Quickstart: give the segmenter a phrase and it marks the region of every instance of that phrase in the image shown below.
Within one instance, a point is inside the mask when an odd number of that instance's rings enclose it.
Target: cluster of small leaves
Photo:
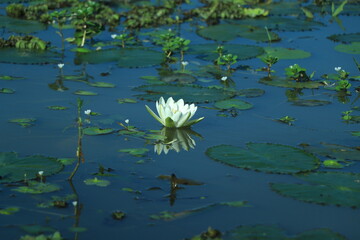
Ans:
[[[188,45],[190,44],[190,40],[179,37],[175,35],[175,33],[168,31],[167,33],[159,34],[160,35],[155,35],[154,43],[158,45],[162,46],[162,49],[167,57],[169,57],[175,52],[180,52],[181,56],[181,61],[183,58],[183,53],[189,49]]]
[[[13,3],[15,4],[11,4],[6,7],[6,11],[7,15],[11,17],[29,20],[38,20],[42,22],[47,22],[49,21],[48,6],[47,4],[41,4],[25,6],[23,4],[19,4]]]
[[[0,38],[0,48],[10,47],[22,49],[31,49],[44,50],[48,48],[50,44],[50,42],[46,42],[42,40],[37,37],[29,35],[25,36],[17,36],[11,35],[7,40]]]
[[[126,18],[124,23],[127,28],[132,29],[136,29],[153,27],[161,25],[169,25],[173,24],[177,22],[177,20],[171,17],[171,13],[172,15],[174,9],[163,6],[134,6],[131,10],[123,14]]]
[[[305,82],[310,81],[310,80],[314,73],[313,73],[309,76],[307,75],[306,70],[306,69],[299,66],[297,63],[286,68],[285,71],[286,75],[290,78],[297,81],[298,82]]]

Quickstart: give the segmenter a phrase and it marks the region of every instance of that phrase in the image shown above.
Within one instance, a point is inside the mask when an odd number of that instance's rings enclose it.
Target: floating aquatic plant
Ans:
[[[185,104],[184,99],[179,99],[176,103],[172,97],[169,97],[166,103],[162,96],[156,103],[156,108],[159,115],[158,117],[146,104],[146,108],[151,115],[165,127],[175,128],[188,127],[194,124],[199,122],[204,119],[204,117],[194,120],[190,120],[194,115],[197,110],[196,104]]]

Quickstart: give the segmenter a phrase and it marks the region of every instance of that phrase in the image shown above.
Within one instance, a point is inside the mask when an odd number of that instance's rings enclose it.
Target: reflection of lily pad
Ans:
[[[19,158],[15,152],[6,152],[4,153],[0,153],[0,183],[4,183],[15,182],[24,180],[24,178],[29,179],[35,178],[39,171],[43,171],[43,175],[46,176],[54,174],[62,170],[63,165],[54,158],[47,157],[39,155],[36,155],[23,158]]]
[[[331,104],[331,102],[329,101],[322,100],[306,99],[299,99],[291,102],[293,103],[291,104],[298,106],[308,106],[306,107],[321,106]]]
[[[222,100],[233,97],[237,93],[235,92],[213,87],[203,87],[192,85],[180,85],[163,84],[159,85],[145,85],[137,87],[132,90],[139,91],[144,91],[149,94],[145,94],[137,95],[135,96],[141,99],[154,101],[159,99],[161,96],[165,98],[172,97],[176,100],[179,99],[184,99],[184,101],[194,103],[200,103],[217,101]]]
[[[123,48],[119,49],[110,49],[97,51],[93,51],[88,53],[79,53],[75,60],[76,64],[86,63],[95,64],[111,62],[117,62],[120,67],[144,67],[156,65],[160,64],[163,60],[163,53],[156,51],[144,48]]]
[[[35,181],[28,181],[27,184],[27,186],[21,186],[14,189],[12,190],[14,191],[23,193],[36,194],[48,193],[61,190],[59,189],[61,188],[57,185],[48,183],[39,182]]]
[[[114,129],[110,128],[103,129],[95,127],[88,127],[83,129],[83,133],[86,135],[93,135],[91,136],[97,135],[101,135],[110,134],[114,132]]]
[[[328,39],[333,40],[331,41],[346,43],[360,42],[360,33],[348,33],[346,34],[337,34],[329,36]]]
[[[325,26],[323,23],[314,21],[309,21],[296,18],[280,17],[268,17],[264,18],[252,18],[237,20],[228,20],[227,22],[238,24],[244,24],[254,26],[261,28],[265,26],[269,29],[273,30],[286,31],[300,31],[313,30],[319,27]]]
[[[26,49],[6,48],[1,48],[0,51],[0,62],[6,63],[23,64],[50,64],[50,63],[54,64],[59,62],[60,61],[56,59],[59,57],[59,54],[54,52],[49,51],[37,50]]]
[[[334,144],[324,143],[320,143],[322,144],[321,148],[320,146],[302,145],[302,146],[306,151],[322,156],[333,158],[345,159],[350,160],[355,160],[360,161],[360,151],[355,148]]]
[[[46,29],[45,25],[37,21],[25,20],[13,18],[6,16],[0,16],[0,28],[5,28],[9,31],[18,33],[29,34],[29,33],[41,31]]]
[[[315,81],[301,82],[297,82],[294,80],[289,79],[285,78],[274,77],[268,78],[270,77],[263,77],[265,78],[261,78],[259,82],[260,83],[273,86],[291,88],[309,88],[311,89],[315,88],[319,88],[321,86],[323,86],[323,84],[324,83]]]
[[[247,149],[229,145],[220,145],[209,148],[206,150],[206,154],[213,159],[229,165],[235,167],[273,173],[289,174],[310,171],[318,168],[320,162],[318,158],[300,149],[293,147],[284,145],[268,143],[247,143]]]
[[[359,185],[360,174],[355,174],[339,172],[319,172],[315,173],[311,173],[297,176],[299,178],[311,184],[271,183],[271,188],[279,194],[299,200],[312,203],[352,207],[360,207],[360,183]]]
[[[249,45],[233,44],[225,44],[223,45],[224,49],[224,54],[229,53],[233,54],[238,56],[238,60],[244,60],[256,57],[264,53],[263,47]],[[216,48],[220,45],[211,43],[206,43],[208,44],[195,44],[191,45],[189,50],[188,53],[191,54],[198,55],[199,58],[210,61],[214,61],[219,56],[216,52]]]
[[[336,46],[335,49],[337,51],[350,54],[360,54],[360,42],[353,42],[350,44],[341,44]]]
[[[281,59],[300,59],[307,58],[311,56],[311,53],[302,50],[296,49],[287,48],[277,47],[264,47],[265,52],[269,55]]]
[[[253,106],[252,104],[238,99],[226,99],[228,100],[224,100],[216,102],[215,102],[214,106],[217,108],[222,109],[227,109],[234,108],[242,110],[246,110],[252,108]]]
[[[265,42],[269,41],[269,39],[266,30],[262,27],[260,28],[251,26],[236,24],[221,24],[217,25],[214,25],[202,28],[197,31],[198,35],[199,35],[207,39],[218,41],[229,41],[239,37],[245,38],[261,42]],[[271,41],[279,41],[280,39],[276,33],[270,32]]]

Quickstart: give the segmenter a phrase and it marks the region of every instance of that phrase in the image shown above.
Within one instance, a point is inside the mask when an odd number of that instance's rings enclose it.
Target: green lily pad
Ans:
[[[68,109],[68,107],[62,106],[48,106],[48,109],[53,110],[64,110]]]
[[[58,185],[47,183],[40,182],[34,181],[28,181],[27,184],[27,186],[21,186],[14,189],[12,190],[14,191],[23,193],[36,194],[48,193],[56,191],[58,191],[61,189]]]
[[[169,83],[175,83],[186,84],[195,82],[197,80],[196,77],[192,76],[191,74],[183,73],[173,73],[170,75],[162,76],[160,82]]]
[[[360,207],[360,183],[359,185],[360,174],[355,174],[339,172],[319,172],[315,173],[310,173],[301,175],[297,175],[298,178],[309,183],[309,184],[270,183],[270,185],[272,190],[284,196],[293,198],[297,200],[325,205],[333,205],[351,207]]]
[[[268,78],[270,77],[264,77],[259,80],[259,84],[260,83],[267,85],[275,86],[279,87],[294,88],[307,88],[311,89],[318,88],[321,86],[323,86],[323,84],[324,83],[315,81],[301,82],[297,82],[294,80],[289,79],[285,78],[274,77]]]
[[[59,59],[60,55],[58,53],[46,50],[23,49],[11,48],[0,48],[0,62],[6,63],[23,64],[54,64],[59,62],[60,60]]]
[[[221,46],[225,47],[224,48],[224,54],[230,53],[238,56],[237,60],[244,60],[256,57],[261,55],[264,53],[264,49],[262,47],[250,45],[234,44],[225,44]],[[217,55],[216,50],[219,45],[211,43],[206,43],[208,44],[195,44],[191,45],[189,49],[188,54],[193,54],[202,59],[209,61],[215,61],[218,57],[218,53]]]
[[[88,96],[94,96],[98,95],[98,93],[89,91],[81,90],[79,90],[73,93],[77,95]]]
[[[8,30],[9,31],[17,33],[30,34],[30,33],[42,31],[46,29],[46,25],[43,24],[37,21],[27,20],[25,20],[13,18],[6,16],[0,16],[0,28],[4,28]]]
[[[39,171],[44,171],[43,176],[48,176],[56,173],[62,170],[63,165],[54,158],[37,155],[21,158],[19,158],[15,152],[2,152],[0,155],[0,183],[8,183],[21,181],[25,179],[29,180],[35,178]]]
[[[0,78],[2,80],[15,80],[26,79],[23,77],[10,76],[6,75],[1,75]]]
[[[58,161],[59,162],[64,165],[71,165],[78,159],[74,158],[61,158],[57,159]]]
[[[111,83],[103,82],[92,82],[94,83],[89,83],[89,85],[93,87],[106,88],[112,88],[116,87],[116,85]]]
[[[225,41],[229,41],[239,37],[245,38],[260,42],[265,42],[269,41],[269,39],[266,30],[262,27],[260,28],[246,25],[234,24],[220,24],[218,25],[213,25],[206,27],[197,30],[197,34],[204,38],[213,40],[221,42]],[[280,39],[277,34],[273,32],[269,32],[272,41],[279,41]]]
[[[101,135],[110,134],[114,132],[114,129],[110,128],[103,129],[95,127],[88,127],[83,129],[83,133],[86,135],[92,135],[90,136]]]
[[[246,143],[247,149],[229,145],[220,145],[208,148],[206,151],[206,155],[215,160],[229,165],[235,167],[272,173],[291,174],[310,171],[317,169],[320,163],[319,159],[312,155],[298,148],[284,145],[268,143]]]
[[[348,33],[344,34],[338,34],[332,35],[328,37],[327,38],[333,41],[338,42],[347,43],[360,42],[360,33]]]
[[[268,4],[264,5],[261,7],[269,11],[272,15],[283,16],[298,16],[302,14],[302,10],[301,10],[299,2],[295,1],[287,1],[285,2],[281,1],[279,2],[273,2],[270,4]]]
[[[87,63],[91,64],[95,64],[111,62],[117,62],[118,66],[123,67],[127,67],[131,68],[136,67],[146,67],[160,64],[164,59],[163,53],[156,51],[144,48],[123,48],[119,49],[110,49],[97,51],[93,51],[88,53],[79,53],[75,61],[76,64]]]
[[[11,123],[15,123],[23,127],[29,127],[33,126],[36,120],[37,119],[31,118],[18,118],[16,119],[12,119],[8,121]]]
[[[335,50],[341,52],[351,54],[360,54],[360,42],[353,42],[350,44],[342,44],[335,46]]]
[[[224,100],[216,102],[215,102],[214,106],[217,108],[222,109],[227,109],[234,108],[242,110],[246,110],[252,108],[253,106],[252,104],[238,99],[226,99],[228,100]]]
[[[306,107],[321,106],[331,104],[331,102],[329,101],[323,100],[307,99],[299,99],[291,102],[293,103],[291,104],[298,106],[306,106]]]
[[[237,95],[243,97],[250,98],[262,96],[265,92],[264,90],[255,88],[251,88],[253,89],[242,89],[237,91]]]
[[[146,148],[129,148],[127,149],[120,149],[119,152],[129,153],[130,154],[137,157],[141,157],[145,156],[145,154],[150,150]]]
[[[277,57],[279,59],[302,59],[307,58],[311,56],[311,53],[298,49],[287,48],[277,47],[264,47],[264,49],[267,55],[269,55],[273,57]]]
[[[345,162],[342,160],[338,160],[328,159],[323,161],[323,165],[325,168],[329,168],[340,169],[345,167],[346,166],[340,163],[341,162]]]
[[[132,89],[138,91],[142,91],[147,92],[147,94],[135,95],[138,98],[144,100],[157,101],[161,96],[166,99],[172,96],[175,100],[180,99],[184,99],[185,102],[196,103],[200,103],[218,101],[230,98],[234,96],[237,92],[219,88],[211,87],[202,87],[194,85],[180,85],[164,84],[159,85],[143,85]]]
[[[227,22],[235,24],[238,24],[249,25],[257,27],[262,28],[265,26],[270,30],[285,31],[306,31],[318,29],[318,27],[322,27],[326,25],[320,22],[304,20],[297,18],[293,18],[283,17],[271,16],[273,17],[257,18],[252,18],[237,20],[227,20]]]
[[[15,90],[8,88],[1,88],[0,91],[0,93],[8,94],[12,94],[15,93]]]
[[[245,226],[240,226],[236,228],[225,233],[222,237],[223,240],[256,240],[254,239],[263,240],[323,240],[347,240],[344,236],[325,228],[319,229],[315,229],[303,232],[291,237],[286,234],[282,229],[277,226],[273,225],[243,225]]]
[[[28,233],[33,234],[39,234],[47,232],[49,232],[51,233],[56,231],[56,229],[49,226],[36,225],[32,224],[33,225],[22,225],[20,226],[21,230],[23,230]]]
[[[0,215],[11,215],[19,211],[20,210],[19,207],[6,207],[8,208],[0,209]]]
[[[351,131],[351,134],[354,136],[360,137],[360,131]]]
[[[102,180],[95,177],[96,178],[90,179],[83,180],[85,181],[83,182],[87,185],[93,185],[97,186],[104,187],[108,186],[110,183],[110,181],[106,180]]]
[[[355,148],[340,145],[334,144],[325,143],[321,143],[322,146],[320,146],[302,145],[303,149],[307,151],[314,154],[327,157],[334,158],[360,161],[360,151]]]
[[[117,99],[117,101],[119,104],[130,103],[135,103],[139,102],[135,99],[127,98],[119,98],[121,99]]]

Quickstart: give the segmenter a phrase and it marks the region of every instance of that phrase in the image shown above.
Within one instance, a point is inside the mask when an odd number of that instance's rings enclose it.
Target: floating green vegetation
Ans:
[[[288,125],[293,125],[293,122],[297,119],[290,116],[285,116],[283,117],[282,117],[278,119],[276,119],[276,121],[287,124]]]
[[[114,129],[110,128],[102,129],[103,128],[93,127],[85,127],[87,128],[83,128],[83,134],[85,135],[89,135],[93,136],[98,135],[103,135],[110,134],[114,132]]]
[[[61,106],[48,106],[47,108],[50,110],[67,110],[68,108],[69,107]]]
[[[198,35],[205,38],[221,42],[225,41],[229,41],[234,39],[238,37],[246,38],[252,40],[260,42],[265,42],[272,41],[270,42],[280,41],[280,37],[276,33],[272,32],[268,32],[263,28],[255,27],[246,25],[234,24],[218,24],[220,25],[215,25],[201,28],[197,31]],[[270,35],[270,40],[269,38]]]
[[[105,187],[109,185],[110,183],[110,181],[106,180],[99,179],[96,177],[92,179],[88,179],[84,180],[84,183],[87,185],[93,185],[101,187]]]
[[[197,78],[194,76],[190,74],[184,73],[174,72],[176,73],[170,73],[169,75],[161,76],[159,83],[172,83],[187,84],[192,83],[197,81]]]
[[[335,50],[341,52],[351,54],[360,54],[360,42],[353,42],[350,44],[342,44],[335,46]]]
[[[8,121],[11,123],[15,123],[21,126],[22,127],[30,127],[34,125],[36,120],[35,118],[18,118],[16,119],[12,119]]]
[[[159,85],[143,85],[132,89],[138,91],[142,91],[147,92],[147,94],[135,95],[140,99],[154,101],[158,100],[161,96],[167,99],[172,96],[175,100],[179,99],[184,99],[184,101],[194,103],[199,103],[219,101],[233,97],[236,93],[236,92],[220,88],[212,87],[202,87],[194,85],[182,85],[163,84]]]
[[[12,35],[6,40],[0,38],[0,48],[5,48],[9,47],[21,49],[31,49],[42,50],[46,50],[50,44],[50,42],[46,42],[42,40],[37,37],[29,35],[25,36],[16,36]]]
[[[62,240],[65,238],[62,238],[60,232],[56,232],[51,235],[47,235],[41,234],[36,236],[28,235],[23,236],[18,240]]]
[[[74,94],[84,96],[94,96],[98,95],[98,93],[90,91],[80,90],[78,90],[74,92]]]
[[[322,100],[310,99],[298,99],[293,101],[292,100],[292,104],[296,106],[303,106],[308,107],[321,106],[331,104],[331,101]]]
[[[292,88],[308,88],[310,89],[319,88],[319,87],[324,85],[323,83],[319,81],[315,81],[299,82],[290,79],[271,76],[273,77],[265,77],[260,79],[259,83],[261,83],[267,85],[275,86],[279,87]]]
[[[27,181],[26,184],[28,185],[24,186],[21,186],[14,189],[12,190],[14,191],[23,193],[34,194],[51,193],[49,192],[59,191],[61,188],[57,185],[49,183],[40,182],[34,181]]]
[[[43,176],[48,176],[56,173],[62,170],[63,166],[56,158],[47,157],[39,155],[30,156],[22,158],[18,157],[17,153],[13,152],[2,152],[0,155],[0,183],[9,183],[13,182],[24,181],[36,178],[39,173],[39,171],[43,171]]]
[[[324,205],[333,205],[357,208],[360,207],[360,186],[359,184],[360,174],[356,174],[339,172],[318,172],[316,173],[300,174],[296,176],[300,179],[310,184],[275,183],[271,183],[271,189],[284,196],[293,198],[297,200]]]
[[[131,103],[135,103],[139,102],[135,99],[127,98],[120,98],[118,100],[117,98],[117,102],[120,104]]]
[[[336,169],[341,169],[349,165],[349,162],[341,159],[328,159],[323,161],[323,165],[325,168]]]
[[[228,21],[229,23],[236,24],[248,25],[261,28],[265,26],[270,30],[281,31],[305,31],[314,30],[324,26],[326,25],[320,22],[304,20],[296,18],[281,17],[271,16],[273,17],[269,17],[263,18],[235,20]]]
[[[136,157],[144,157],[145,155],[149,150],[150,149],[144,148],[128,148],[126,149],[120,149],[118,152],[128,153],[129,154]]]
[[[359,150],[355,147],[341,146],[343,145],[325,143],[321,143],[321,146],[314,146],[306,144],[304,144],[300,145],[307,151],[314,154],[322,156],[327,157],[338,159],[343,159],[360,161],[360,157]]]
[[[220,101],[214,103],[214,106],[219,109],[226,109],[226,110],[234,108],[235,109],[242,110],[246,110],[252,108],[253,106],[252,104],[245,101],[243,101],[239,99],[229,99]]]
[[[1,48],[0,51],[0,62],[6,63],[21,64],[54,64],[59,62],[58,58],[61,56],[58,53],[50,51],[43,51],[32,49],[26,49],[6,48]]]
[[[116,85],[111,83],[103,82],[93,82],[88,84],[93,87],[104,88],[112,88],[116,87]]]
[[[287,48],[278,47],[274,47],[266,46],[268,47],[264,47],[265,53],[273,57],[277,57],[279,59],[300,59],[307,58],[311,56],[311,53],[301,50],[297,49]]]
[[[320,163],[319,159],[312,155],[298,148],[284,145],[268,143],[246,143],[247,148],[246,149],[239,147],[228,145],[220,145],[208,148],[206,151],[206,155],[215,160],[229,165],[235,167],[272,173],[287,174],[291,174],[310,171],[317,169]]]
[[[230,53],[238,56],[237,60],[244,60],[253,58],[261,55],[264,53],[264,49],[262,47],[250,45],[234,44],[223,44],[225,45],[221,45],[222,46],[222,50],[221,55]],[[192,44],[189,49],[189,54],[193,54],[198,56],[199,58],[210,61],[214,61],[219,57],[219,53],[216,51],[219,46],[218,44],[207,43],[209,44]]]
[[[8,88],[0,88],[0,93],[7,94],[14,94],[15,92],[15,90]]]
[[[8,207],[6,208],[0,209],[0,215],[11,215],[19,211],[20,210],[19,207]]]
[[[257,97],[262,96],[265,92],[264,90],[256,88],[252,88],[250,89],[242,89],[238,90],[236,95],[239,96],[249,98]]]
[[[56,232],[56,229],[52,228],[53,227],[38,225],[34,224],[30,224],[28,225],[22,225],[21,224],[20,229],[30,234],[39,234],[47,232],[54,233],[52,232]]]
[[[122,220],[126,217],[126,213],[125,213],[122,211],[117,210],[117,211],[112,212],[111,216],[112,216],[113,219],[118,220]]]
[[[2,28],[6,28],[8,31],[18,33],[25,34],[29,34],[34,32],[38,32],[46,29],[46,25],[43,24],[36,21],[23,20],[19,19],[15,19],[10,17],[4,16],[0,16],[0,27]]]
[[[282,2],[273,2],[270,4],[266,4],[262,6],[262,7],[267,10],[272,14],[270,15],[281,16],[298,16],[302,14],[303,13],[300,6],[299,2],[293,1],[289,2],[285,2],[281,1]]]
[[[328,37],[327,38],[331,40],[336,42],[349,43],[360,42],[360,33],[346,33],[344,34],[335,34]]]
[[[3,80],[15,80],[26,79],[24,77],[20,77],[5,75],[0,75],[0,79]]]
[[[118,66],[123,67],[135,68],[136,67],[146,67],[160,64],[163,60],[163,54],[160,52],[148,49],[149,48],[123,48],[119,49],[109,49],[105,50],[93,51],[86,53],[78,53],[75,60],[76,64],[86,63],[93,64],[97,64],[111,62],[117,62]]]

